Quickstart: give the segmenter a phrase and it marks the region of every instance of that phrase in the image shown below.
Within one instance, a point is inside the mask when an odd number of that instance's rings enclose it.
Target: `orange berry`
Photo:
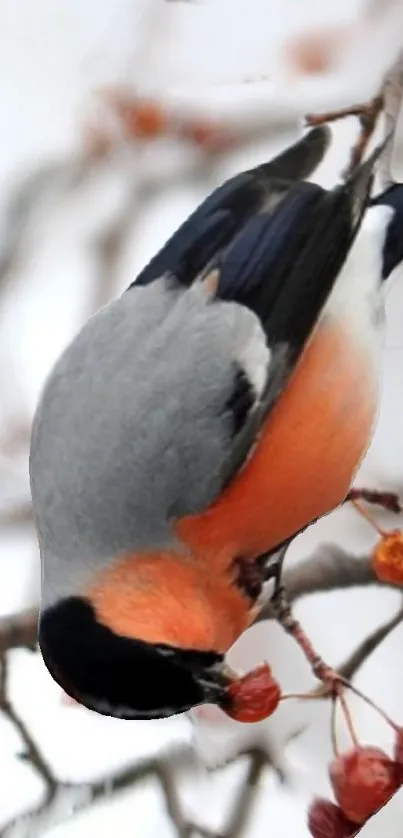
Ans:
[[[313,838],[352,838],[358,833],[357,824],[352,823],[344,814],[340,808],[333,803],[325,799],[315,799],[309,808],[308,813],[308,827]]]
[[[218,126],[207,122],[199,121],[193,121],[183,126],[182,132],[183,136],[192,141],[200,147],[210,151],[220,151],[230,147],[233,142],[233,137],[226,131]]]
[[[228,716],[239,722],[258,722],[270,716],[278,706],[281,695],[281,690],[279,684],[273,677],[270,668],[267,664],[263,664],[243,677],[233,681],[228,689],[227,696],[229,705],[222,708]]]
[[[375,548],[372,560],[372,567],[377,577],[382,581],[394,584],[403,585],[403,532],[399,530],[395,530],[388,533],[380,539]]]
[[[128,114],[128,126],[132,134],[137,137],[148,139],[159,137],[166,133],[168,126],[168,118],[159,105],[155,103],[144,101],[134,105],[132,109]]]
[[[170,125],[170,119],[159,103],[152,100],[138,97],[135,93],[118,88],[108,88],[101,91],[101,96],[107,105],[120,121],[122,127],[132,136],[147,139],[158,137],[166,133]]]
[[[396,791],[399,786],[395,763],[380,749],[369,746],[361,746],[336,758],[330,765],[329,772],[331,782],[337,802],[347,818],[357,824],[362,824],[386,804]]]
[[[303,33],[293,38],[286,43],[284,53],[287,64],[294,73],[304,75],[319,75],[331,71],[337,63],[340,50],[348,33],[344,27],[333,27]]]

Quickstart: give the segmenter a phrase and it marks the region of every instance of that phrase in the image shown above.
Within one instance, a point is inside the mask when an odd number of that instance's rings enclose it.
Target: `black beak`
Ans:
[[[201,667],[193,670],[193,675],[203,695],[202,703],[214,704],[225,710],[230,708],[232,702],[229,691],[230,686],[237,678],[236,674],[229,668],[224,659],[210,667]]]

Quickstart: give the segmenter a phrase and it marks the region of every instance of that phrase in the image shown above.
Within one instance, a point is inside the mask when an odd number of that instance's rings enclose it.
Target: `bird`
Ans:
[[[373,173],[382,151],[380,147],[344,181],[327,190],[311,180],[331,144],[331,129],[322,125],[307,132],[275,158],[230,178],[213,192],[179,228],[121,295],[92,316],[57,360],[46,381],[34,417],[30,450],[30,485],[42,567],[41,601],[38,631],[40,652],[51,676],[74,700],[99,714],[128,719],[163,719],[206,703],[229,709],[234,675],[226,663],[226,652],[257,616],[285,543],[343,501],[371,439],[377,415],[384,324],[382,284],[403,255],[397,230],[402,228],[403,202],[390,193],[372,203]]]

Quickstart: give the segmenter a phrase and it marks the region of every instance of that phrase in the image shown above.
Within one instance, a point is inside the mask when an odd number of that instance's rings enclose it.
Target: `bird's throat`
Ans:
[[[181,556],[171,553],[129,555],[118,560],[98,578],[86,595],[94,607],[99,621],[119,635],[141,639],[151,643],[162,643],[187,648],[225,653],[252,621],[254,616],[253,602],[239,583],[239,570],[237,564],[218,556],[216,564],[189,556]]]

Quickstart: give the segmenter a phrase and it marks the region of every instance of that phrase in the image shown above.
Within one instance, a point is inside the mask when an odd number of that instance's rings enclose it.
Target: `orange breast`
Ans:
[[[166,643],[176,646],[225,652],[248,626],[253,618],[250,602],[234,583],[234,572],[229,569],[212,568],[202,557],[182,555],[168,553],[128,555],[117,560],[108,570],[103,572],[85,594],[94,606],[98,620],[119,635],[141,639],[154,643]]]
[[[183,555],[171,553],[127,556],[116,561],[97,581],[87,594],[95,606],[99,620],[119,634],[198,649],[227,650],[253,619],[251,604],[234,582],[233,557],[253,557],[270,549],[316,518],[334,508],[346,495],[356,468],[369,442],[376,409],[376,391],[373,371],[367,357],[357,349],[339,326],[327,323],[317,331],[275,408],[268,419],[253,455],[219,500],[203,514],[182,519],[176,525],[177,533],[190,550]]]
[[[176,524],[177,533],[194,551],[224,562],[234,555],[255,556],[272,548],[316,518],[330,511],[344,499],[358,465],[369,443],[376,413],[377,399],[373,368],[366,354],[354,344],[351,338],[338,323],[328,321],[320,326],[301,359],[288,385],[268,419],[254,454],[217,502],[203,514],[184,518]]]

